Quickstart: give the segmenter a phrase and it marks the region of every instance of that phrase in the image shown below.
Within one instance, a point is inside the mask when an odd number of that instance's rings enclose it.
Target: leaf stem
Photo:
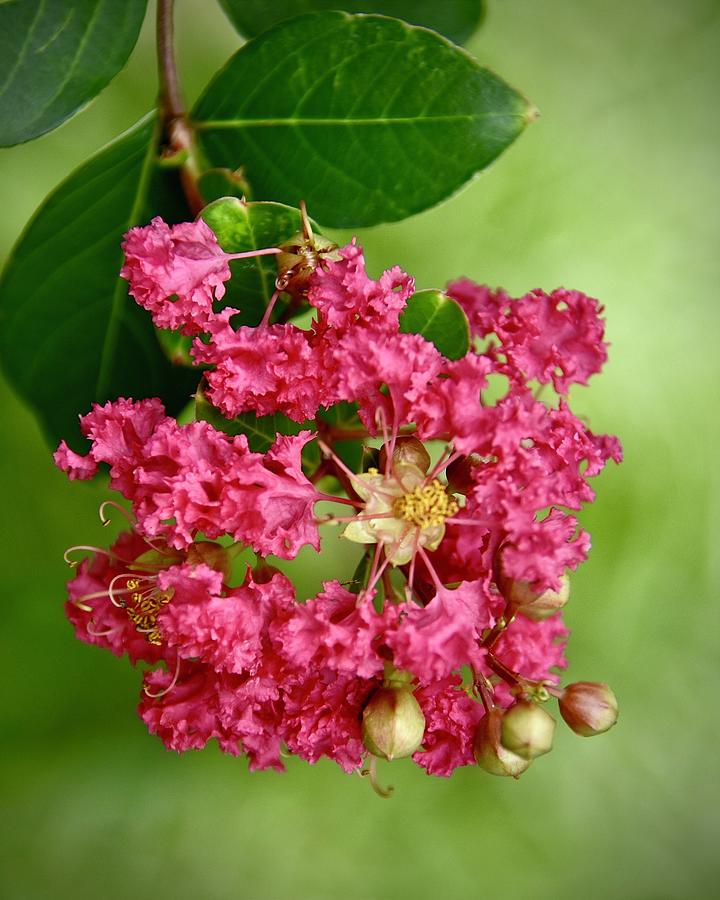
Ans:
[[[188,204],[193,214],[197,215],[206,204],[197,185],[200,170],[194,146],[193,132],[187,117],[174,52],[174,25],[173,20],[174,0],[158,0],[156,38],[159,88],[158,105],[166,146],[165,154],[169,156],[185,155],[180,168],[180,180]]]
[[[158,103],[166,125],[170,125],[172,120],[185,117],[184,104],[175,60],[173,42],[174,35],[173,18],[174,0],[158,0],[157,7],[157,47],[159,90]]]

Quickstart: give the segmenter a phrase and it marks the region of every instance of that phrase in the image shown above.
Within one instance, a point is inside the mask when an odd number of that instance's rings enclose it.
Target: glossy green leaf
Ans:
[[[212,165],[234,169],[242,165],[256,197],[297,205],[304,198],[313,217],[327,226],[365,226],[402,219],[446,198],[496,158],[516,138],[532,114],[525,98],[463,51],[431,31],[383,17],[321,11],[284,22],[244,45],[212,81],[193,111],[199,142]]]
[[[470,336],[468,320],[463,310],[457,302],[442,292],[434,290],[426,290],[415,293],[409,300],[400,317],[400,332],[422,335],[426,340],[431,341],[447,359],[459,359],[468,352]]]
[[[137,40],[148,0],[6,0],[0,4],[0,146],[7,146],[34,138],[59,125],[98,94],[125,64]]]
[[[188,401],[199,374],[171,366],[160,349],[149,315],[128,296],[127,282],[117,277],[122,263],[121,239],[130,226],[146,222],[155,213],[173,222],[190,217],[180,194],[176,172],[155,168],[157,130],[154,116],[150,115],[75,171],[44,201],[15,247],[0,281],[0,356],[6,374],[19,393],[37,412],[52,443],[62,437],[77,445],[79,437],[77,415],[87,411],[92,403],[123,396],[136,398],[160,396],[172,413]]]
[[[466,41],[481,23],[485,13],[485,3],[481,0],[414,0],[273,0],[272,4],[265,0],[220,0],[221,5],[239,32],[247,37],[254,37],[281,21],[304,13],[325,10],[342,10],[352,13],[375,13],[398,18],[415,25],[432,29],[457,43]]]
[[[269,202],[245,202],[237,198],[225,197],[211,204],[203,210],[202,217],[215,233],[222,248],[230,254],[277,246],[301,230],[302,225],[300,210],[282,204]],[[226,285],[227,290],[222,302],[240,310],[240,316],[234,318],[234,324],[256,325],[260,322],[268,302],[275,288],[277,273],[276,256],[263,256],[231,261],[232,278]]]
[[[298,423],[279,413],[260,417],[250,412],[241,414],[233,419],[227,419],[206,397],[201,386],[195,394],[195,420],[208,422],[217,430],[232,436],[244,433],[253,452],[266,453],[279,435],[296,435],[306,429],[315,430],[315,422]],[[303,447],[302,458],[304,463],[310,470],[315,469],[319,460],[319,452],[314,442]]]
[[[201,195],[208,204],[222,198],[229,197],[248,198],[250,189],[241,172],[233,172],[228,169],[219,168],[215,169],[209,169],[201,173],[198,179],[197,185]]]

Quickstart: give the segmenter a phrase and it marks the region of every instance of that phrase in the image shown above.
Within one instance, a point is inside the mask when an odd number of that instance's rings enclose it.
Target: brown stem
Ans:
[[[157,46],[159,89],[158,103],[166,126],[170,125],[172,120],[185,117],[185,111],[174,54],[173,41],[173,14],[174,0],[158,0],[157,7]]]
[[[515,618],[515,613],[507,607],[492,629],[481,642],[480,646],[490,651],[495,645],[503,633]]]
[[[206,204],[197,186],[199,167],[195,158],[193,134],[187,119],[173,47],[173,14],[174,0],[158,0],[157,9],[157,53],[159,86],[158,105],[160,111],[163,133],[168,155],[186,153],[186,158],[180,166],[180,180],[188,204],[193,214],[197,215]]]

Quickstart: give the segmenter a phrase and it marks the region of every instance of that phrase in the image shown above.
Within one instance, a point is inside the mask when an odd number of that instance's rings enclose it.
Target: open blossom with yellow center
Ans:
[[[352,486],[365,503],[364,508],[355,520],[350,522],[343,533],[344,537],[354,542],[366,544],[380,543],[384,545],[385,555],[391,565],[400,566],[409,562],[419,547],[434,551],[438,547],[445,533],[445,520],[458,512],[458,503],[448,495],[446,486],[437,478],[429,478],[416,464],[397,461],[385,475],[374,469],[354,477]]]

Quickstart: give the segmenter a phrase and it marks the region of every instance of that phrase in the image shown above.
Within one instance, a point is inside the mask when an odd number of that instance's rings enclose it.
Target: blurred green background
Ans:
[[[492,169],[452,201],[409,221],[360,233],[372,274],[396,262],[417,276],[419,287],[439,286],[461,273],[516,292],[562,285],[582,289],[605,302],[611,351],[606,372],[572,398],[596,429],[620,434],[627,460],[598,479],[598,503],[582,517],[595,542],[589,561],[577,575],[567,617],[572,630],[569,679],[610,681],[621,700],[621,723],[610,734],[588,742],[559,727],[557,747],[518,782],[495,779],[469,767],[448,780],[432,779],[406,761],[382,768],[381,778],[396,785],[395,798],[380,801],[362,779],[346,776],[331,764],[312,767],[290,761],[287,774],[247,774],[244,764],[211,750],[181,757],[165,752],[134,715],[141,676],[122,661],[75,641],[62,613],[67,545],[104,539],[96,519],[102,486],[70,484],[55,470],[30,412],[3,386],[2,473],[3,623],[1,896],[17,900],[37,898],[329,898],[625,898],[659,900],[716,896],[718,861],[718,523],[718,319],[720,186],[718,182],[720,7],[716,0],[599,0],[491,0],[487,22],[469,46],[474,55],[529,95],[542,116]],[[36,205],[67,172],[150,108],[155,88],[151,21],[127,68],[93,106],[51,135],[0,154],[0,256],[4,257]],[[240,42],[213,2],[179,0],[179,53],[190,100]]]

